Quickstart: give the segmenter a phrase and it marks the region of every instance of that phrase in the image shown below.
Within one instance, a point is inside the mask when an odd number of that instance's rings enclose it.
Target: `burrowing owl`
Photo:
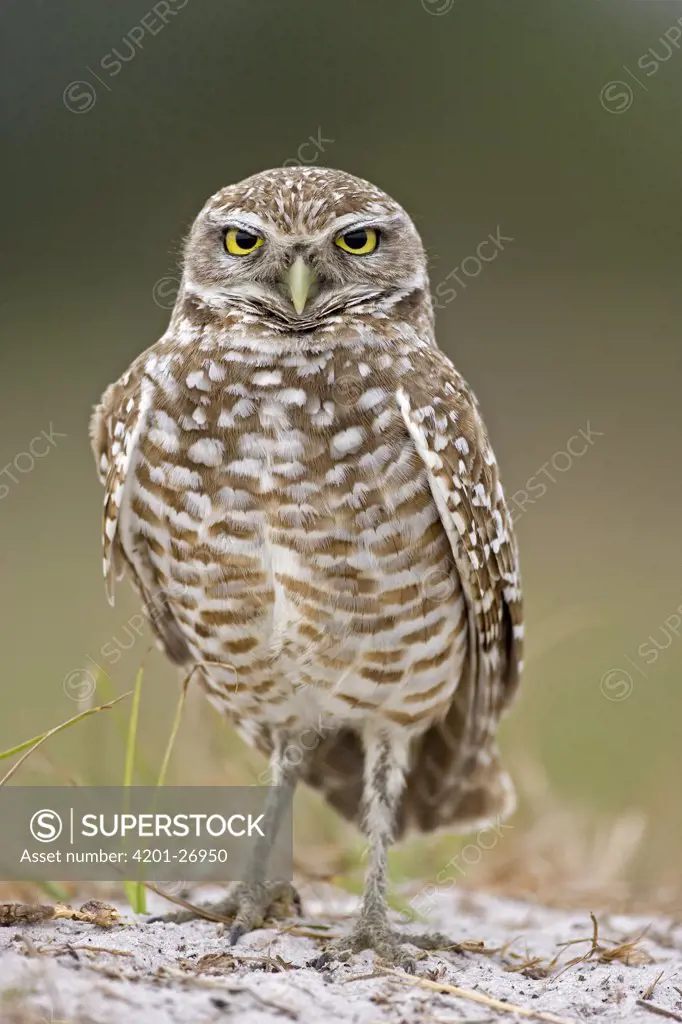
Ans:
[[[187,239],[182,282],[168,329],[105,393],[90,427],[104,494],[104,569],[109,589],[126,566],[146,603],[154,602],[153,626],[170,659],[182,665],[200,664],[199,675],[210,700],[230,715],[246,738],[271,755],[273,781],[285,788],[300,778],[319,790],[341,814],[363,826],[369,841],[369,863],[360,917],[352,934],[326,957],[370,947],[396,962],[405,962],[403,943],[428,940],[390,930],[385,900],[387,845],[407,829],[470,828],[513,809],[513,787],[499,760],[495,739],[498,720],[517,690],[521,667],[522,611],[516,544],[496,465],[474,395],[436,344],[424,248],[412,222],[400,205],[372,184],[342,172],[317,167],[268,170],[215,193],[200,212]],[[280,889],[265,881],[256,863],[251,880],[236,887],[218,910],[234,915],[233,941],[264,916]]]

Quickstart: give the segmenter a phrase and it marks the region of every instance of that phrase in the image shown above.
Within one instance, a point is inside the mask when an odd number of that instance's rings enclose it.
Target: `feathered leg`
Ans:
[[[270,915],[277,916],[272,911],[294,907],[298,913],[301,907],[300,897],[291,883],[280,881],[265,881],[268,860],[283,817],[290,802],[300,771],[300,763],[294,765],[286,755],[289,746],[294,746],[296,741],[286,734],[276,737],[270,763],[272,788],[269,792],[264,813],[263,836],[257,839],[253,857],[249,865],[247,877],[234,885],[225,898],[213,904],[201,906],[205,910],[220,917],[233,919],[230,934],[230,944],[235,944],[242,935],[262,925],[264,918]],[[152,918],[151,921],[163,920],[181,923],[202,916],[193,911],[184,910]]]
[[[364,829],[368,838],[369,859],[360,914],[353,930],[349,936],[333,942],[313,964],[320,968],[336,960],[345,961],[354,953],[367,949],[373,950],[383,959],[410,971],[414,971],[414,961],[403,944],[410,944],[422,949],[439,949],[452,944],[451,940],[440,934],[413,935],[392,929],[389,921],[387,899],[387,854],[392,841],[396,818],[404,786],[404,778],[408,763],[408,748],[403,737],[395,735],[369,733],[365,736]]]

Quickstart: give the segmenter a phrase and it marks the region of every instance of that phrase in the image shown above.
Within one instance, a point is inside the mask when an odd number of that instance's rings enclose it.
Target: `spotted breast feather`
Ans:
[[[521,653],[520,593],[515,545],[494,458],[473,396],[447,359],[431,345],[369,346],[358,340],[312,354],[235,352],[185,351],[170,335],[147,353],[106,394],[93,422],[93,441],[106,491],[104,519],[105,571],[110,582],[126,563],[150,613],[153,628],[174,662],[201,665],[200,678],[212,701],[232,715],[246,737],[268,752],[273,730],[298,725],[317,734],[303,776],[349,818],[360,817],[363,764],[361,732],[370,717],[411,731],[410,769],[397,825],[430,828],[455,822],[477,822],[511,806],[511,786],[499,766],[493,739],[497,720],[517,684]],[[340,388],[354,397],[339,403]]]

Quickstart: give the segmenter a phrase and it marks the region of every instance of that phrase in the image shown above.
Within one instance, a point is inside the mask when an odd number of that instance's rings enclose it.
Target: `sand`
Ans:
[[[626,1022],[650,1024],[669,1019],[682,1021],[682,928],[665,919],[600,915],[599,939],[605,950],[648,929],[634,951],[635,963],[599,962],[597,955],[560,973],[569,960],[590,950],[591,921],[586,911],[560,911],[476,893],[444,892],[430,922],[460,943],[483,942],[489,953],[468,949],[439,952],[418,960],[414,977],[387,974],[370,953],[356,956],[349,963],[320,971],[307,965],[322,947],[314,938],[286,933],[287,925],[304,930],[326,925],[331,936],[346,930],[357,901],[334,889],[303,890],[305,917],[252,933],[230,950],[220,925],[202,920],[186,924],[146,923],[121,906],[122,924],[106,929],[66,920],[0,928],[0,1022],[163,1024],[244,1021],[255,1024],[290,1021],[312,1024],[323,1022],[445,1024],[543,1019],[481,1005],[455,994],[419,987],[420,978],[448,984],[564,1021]],[[561,950],[558,944],[578,939],[587,940],[563,949],[560,961],[548,976],[543,969]],[[168,906],[154,896],[152,910]],[[654,1007],[665,1009],[671,1017],[656,1015]],[[541,961],[518,969],[536,956]]]

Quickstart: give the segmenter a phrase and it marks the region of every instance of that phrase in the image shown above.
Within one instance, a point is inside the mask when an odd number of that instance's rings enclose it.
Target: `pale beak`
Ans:
[[[316,279],[315,273],[299,255],[286,273],[285,278],[296,313],[300,315],[305,307],[310,289]]]

